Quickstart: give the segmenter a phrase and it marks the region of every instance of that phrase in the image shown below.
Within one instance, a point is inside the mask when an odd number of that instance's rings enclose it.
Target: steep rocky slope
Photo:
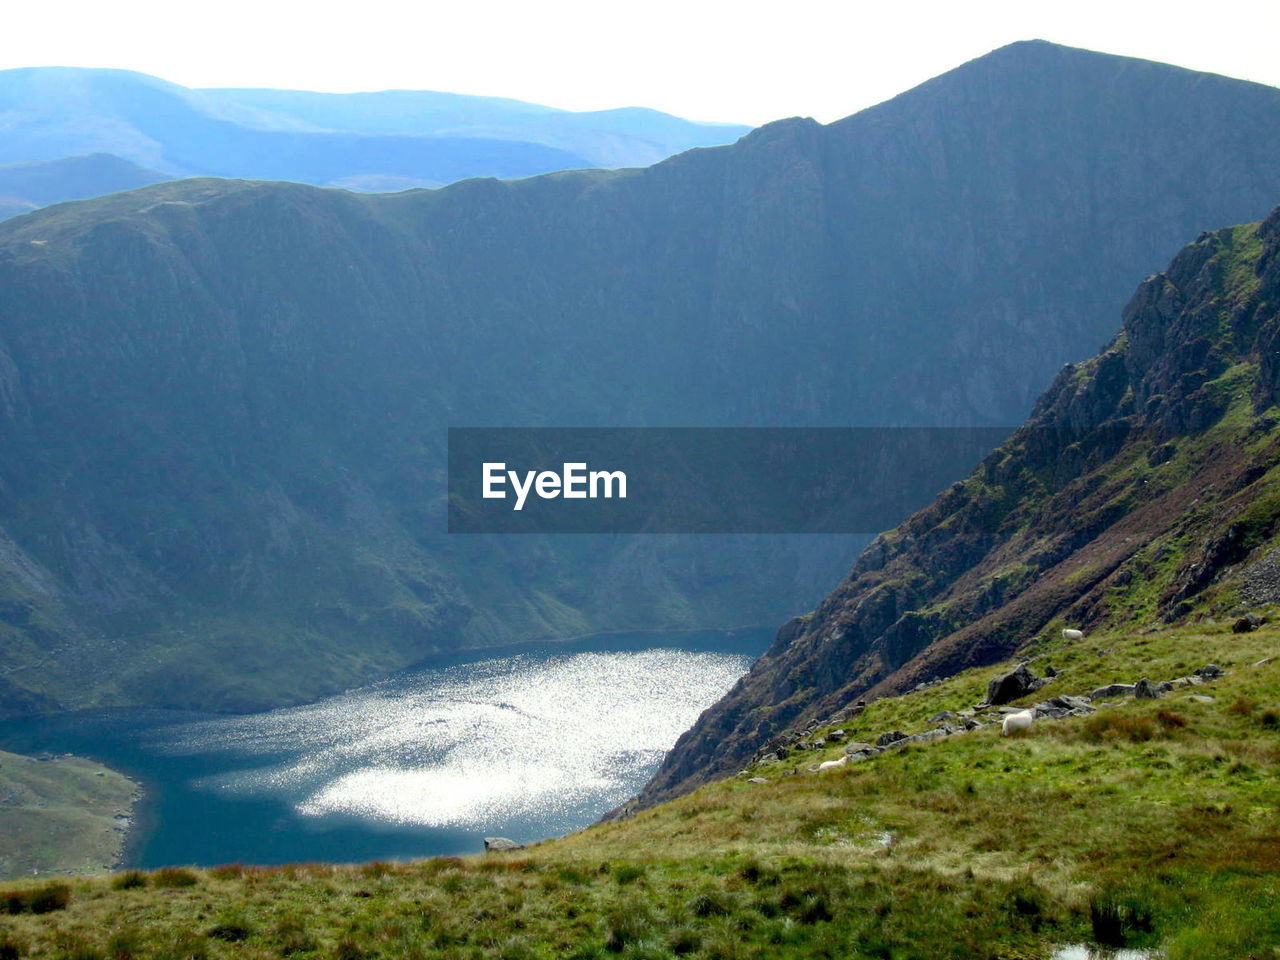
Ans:
[[[1280,195],[1280,90],[1037,42],[1005,48],[839,124],[783,120],[726,147],[692,151],[645,170],[567,172],[516,182],[473,180],[445,189],[374,197],[293,185],[193,180],[45,210],[0,227],[0,694],[9,709],[137,702],[247,708],[307,698],[447,648],[603,631],[772,623],[815,602],[814,576],[838,571],[811,541],[734,538],[450,538],[441,532],[445,425],[701,425],[1016,424],[1061,362],[1094,354],[1131,284],[1206,226],[1261,217]]]
[[[1149,627],[1204,613],[1227,615],[1251,605],[1280,601],[1277,538],[1280,529],[1280,220],[1279,209],[1264,222],[1203,235],[1179,254],[1165,271],[1142,282],[1125,311],[1122,331],[1102,353],[1086,363],[1066,366],[1039,400],[1030,420],[973,473],[896,529],[879,537],[859,558],[849,576],[811,615],[790,622],[754,669],[680,740],[640,800],[648,804],[736,770],[769,738],[855,703],[1009,657],[1060,625]]]

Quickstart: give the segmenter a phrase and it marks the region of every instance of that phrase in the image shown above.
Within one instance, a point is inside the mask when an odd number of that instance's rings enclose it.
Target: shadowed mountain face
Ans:
[[[1167,270],[1142,282],[1124,313],[1123,330],[1101,354],[1083,364],[1066,366],[1041,397],[1029,421],[964,481],[864,550],[847,579],[810,615],[791,621],[748,675],[682,737],[639,800],[645,806],[736,771],[776,735],[829,717],[860,699],[904,692],[918,684],[1010,657],[1058,626],[1150,626],[1177,621],[1196,611],[1238,616],[1252,606],[1280,601],[1280,213],[1279,208],[1264,222],[1205,235],[1179,253]]]
[[[820,547],[797,539],[448,537],[441,532],[445,425],[708,425],[1003,424],[1019,422],[1062,362],[1095,353],[1131,285],[1206,225],[1258,218],[1280,197],[1280,91],[1164,66],[1030,42],[1007,47],[887,103],[830,126],[794,119],[763,127],[733,146],[689,152],[645,170],[565,172],[517,182],[469,181],[444,189],[375,197],[282,184],[183,181],[46,211],[0,227],[0,563],[4,638],[0,677],[11,703],[183,703],[245,708],[311,697],[444,648],[604,631],[773,622],[811,603]]]
[[[43,162],[18,163],[0,166],[0,197],[11,202],[8,208],[0,200],[0,219],[47,205],[71,200],[84,199],[137,188],[171,179],[166,175],[143,168],[108,154],[95,154]]]
[[[574,113],[512,100],[412,91],[341,95],[269,90],[194,90],[130,71],[68,68],[28,68],[0,72],[0,115],[6,135],[0,147],[0,163],[47,161],[80,154],[109,153],[168,175],[276,179],[365,190],[395,190],[418,186],[436,186],[472,177],[521,177],[557,170],[609,166],[646,165],[691,147],[730,143],[750,129],[742,126],[693,123],[655,111],[627,110]]]
[[[11,217],[30,212],[39,206],[24,198],[10,195],[0,195],[0,221]]]

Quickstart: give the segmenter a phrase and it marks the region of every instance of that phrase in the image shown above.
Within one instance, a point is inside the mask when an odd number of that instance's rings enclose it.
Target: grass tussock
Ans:
[[[115,891],[145,888],[148,883],[147,875],[141,871],[129,870],[118,874],[111,880],[111,888]]]
[[[26,913],[35,914],[45,914],[58,910],[66,909],[71,900],[71,887],[65,883],[55,882],[29,888],[0,891],[0,913],[15,915]]]
[[[150,877],[150,885],[158,889],[174,889],[194,886],[199,883],[199,876],[193,871],[185,868],[173,867],[167,867],[156,870]]]

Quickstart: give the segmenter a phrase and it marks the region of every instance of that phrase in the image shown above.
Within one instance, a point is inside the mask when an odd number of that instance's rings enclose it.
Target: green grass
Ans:
[[[126,837],[116,814],[129,814],[137,791],[136,783],[94,762],[74,756],[41,761],[0,750],[0,880],[54,873],[82,873],[108,869],[118,861]]]
[[[840,754],[837,744],[750,771],[770,782],[723,781],[641,814],[509,854],[347,867],[325,865],[142,872],[77,878],[66,909],[0,917],[0,956],[55,958],[554,958],[656,957],[739,958],[1047,958],[1056,943],[1095,941],[1164,948],[1170,960],[1275,957],[1280,938],[1280,664],[1252,665],[1279,651],[1280,630],[1234,635],[1222,624],[1146,633],[1110,633],[1070,644],[1048,633],[1038,642],[1033,670],[1052,662],[1062,675],[1040,695],[1086,692],[1106,682],[1179,677],[1213,660],[1229,671],[1221,680],[1155,701],[1127,702],[1085,718],[1038,722],[1026,735],[1002,739],[996,726],[883,755],[828,773],[783,775]],[[997,667],[965,672],[929,690],[876,702],[843,728],[856,740],[890,729],[924,730],[932,713],[976,704]]]

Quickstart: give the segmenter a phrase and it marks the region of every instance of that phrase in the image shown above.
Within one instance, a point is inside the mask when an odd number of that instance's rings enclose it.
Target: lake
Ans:
[[[145,789],[126,856],[127,865],[145,868],[176,864],[350,862],[479,852],[484,836],[501,835],[524,843],[580,829],[639,791],[677,737],[743,674],[772,638],[772,630],[618,636],[473,654],[475,660],[440,661],[309,705],[247,715],[216,715],[163,710],[96,711],[5,723],[0,746],[22,753],[69,752],[92,757],[139,780]]]

